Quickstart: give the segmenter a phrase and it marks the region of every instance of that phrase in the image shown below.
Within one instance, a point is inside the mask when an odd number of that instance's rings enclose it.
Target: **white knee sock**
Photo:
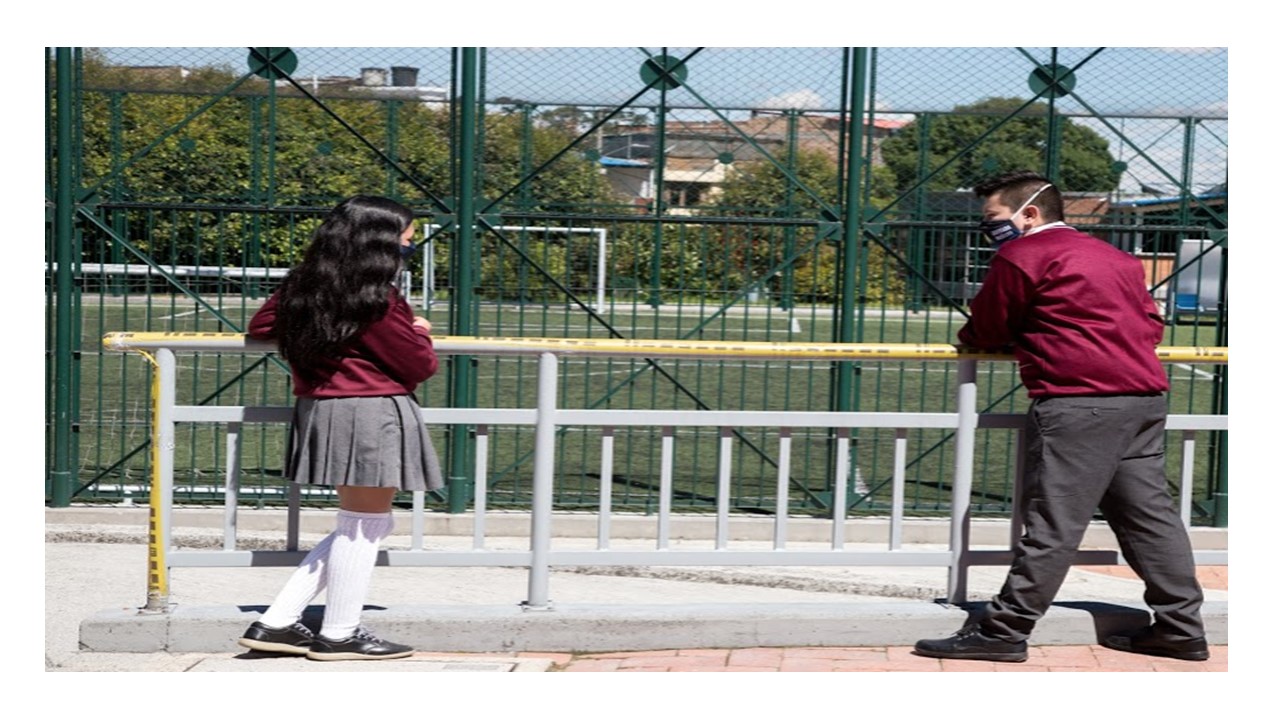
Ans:
[[[269,627],[278,628],[287,627],[298,621],[306,607],[325,587],[328,575],[327,568],[330,551],[336,532],[328,535],[310,551],[279,593],[260,621]]]
[[[381,541],[391,533],[394,523],[392,513],[364,513],[340,510],[327,565],[327,596],[321,634],[330,639],[339,640],[350,637],[357,628]]]

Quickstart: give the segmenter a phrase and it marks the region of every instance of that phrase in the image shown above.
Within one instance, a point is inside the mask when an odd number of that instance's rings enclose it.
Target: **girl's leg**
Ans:
[[[331,546],[337,533],[330,533],[311,550],[291,576],[261,619],[261,623],[272,628],[284,628],[298,622],[307,605],[325,589],[327,578],[327,567]]]
[[[333,641],[352,637],[357,628],[381,541],[390,534],[393,527],[391,508],[396,489],[348,486],[338,486],[340,508],[327,563],[327,597],[321,635]]]
[[[311,550],[291,576],[260,620],[252,624],[239,641],[240,645],[261,651],[300,654],[306,653],[314,638],[312,631],[299,622],[304,609],[329,585],[329,570],[333,545],[343,531],[344,525],[353,522],[343,517],[344,510],[339,510],[338,528],[322,540]]]

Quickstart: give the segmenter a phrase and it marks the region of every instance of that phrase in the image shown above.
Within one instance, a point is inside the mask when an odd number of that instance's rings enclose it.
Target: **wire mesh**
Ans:
[[[105,357],[96,350],[103,332],[127,330],[239,330],[296,260],[326,209],[352,193],[385,194],[413,207],[429,245],[408,267],[410,300],[442,330],[486,335],[952,343],[993,252],[972,228],[978,205],[967,188],[983,176],[1024,166],[1054,177],[1067,194],[1069,222],[1142,258],[1153,294],[1169,316],[1166,343],[1226,346],[1226,50],[1222,48],[874,48],[862,55],[853,48],[483,48],[471,67],[462,48],[296,48],[77,48],[74,137],[75,167],[74,183],[85,200],[77,216],[75,297],[50,296],[49,349],[57,332],[52,307],[76,304],[76,498],[110,500],[146,486],[149,370],[137,357]],[[944,411],[952,404],[953,368],[928,363],[832,364],[595,360],[563,363],[561,404],[567,407]],[[288,404],[287,368],[275,358],[182,357],[185,403]],[[533,406],[535,362],[469,359],[470,397],[455,398],[456,363],[422,387],[423,405]],[[776,485],[777,431],[735,435],[734,507],[766,512]],[[791,500],[795,512],[830,513],[834,434],[818,432],[794,438]],[[945,510],[950,448],[948,434],[921,430],[909,437],[909,503],[920,514]],[[182,428],[178,470],[183,501],[215,501],[227,461],[220,429]],[[598,497],[599,430],[565,427],[559,440],[557,503],[587,507]],[[619,508],[648,511],[656,501],[658,434],[636,429],[617,436]],[[491,507],[527,502],[533,432],[511,426],[490,436]],[[679,432],[675,504],[696,511],[713,496],[719,433],[704,429]],[[892,467],[893,433],[862,431],[851,443],[859,490],[850,499],[854,512],[881,512]],[[979,443],[974,502],[978,512],[1006,512],[1014,470],[1012,433],[991,431]],[[244,434],[244,493],[267,503],[281,485],[282,430],[260,426]],[[1226,370],[1170,366],[1170,407],[1177,412],[1218,412],[1225,406]],[[1197,444],[1196,510],[1206,520],[1227,477],[1221,436]],[[985,375],[981,410],[1021,413],[1026,403],[1012,367],[994,367]],[[458,234],[464,177],[475,179],[475,238]],[[465,72],[475,71],[478,113],[468,125],[460,100]]]

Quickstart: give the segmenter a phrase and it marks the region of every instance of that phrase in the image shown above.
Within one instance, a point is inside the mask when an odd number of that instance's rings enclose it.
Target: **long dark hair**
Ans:
[[[392,284],[401,267],[400,236],[412,224],[413,214],[408,208],[392,200],[374,196],[354,196],[337,205],[316,229],[301,263],[288,274],[278,292],[277,334],[280,353],[295,370],[312,378],[336,351],[387,312]]]

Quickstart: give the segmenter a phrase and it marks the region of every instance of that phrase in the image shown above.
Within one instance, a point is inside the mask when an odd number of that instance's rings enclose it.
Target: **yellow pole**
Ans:
[[[161,396],[161,374],[159,364],[154,356],[144,351],[138,351],[153,367],[151,390],[151,481],[149,499],[147,597],[145,611],[166,611],[168,606],[168,571],[164,548],[162,483],[161,474],[162,464],[161,455],[162,441],[160,400]]]
[[[439,354],[505,354],[520,353],[538,355],[545,352],[567,355],[601,355],[647,357],[717,357],[787,359],[802,361],[829,360],[950,360],[1011,361],[1015,359],[1011,352],[989,351],[949,344],[903,343],[823,343],[700,341],[648,339],[485,337],[435,335],[433,343]],[[272,343],[247,339],[244,335],[231,333],[163,332],[123,333],[104,334],[103,347],[110,351],[168,348],[172,349],[275,350]],[[1157,357],[1165,363],[1227,364],[1228,347],[1162,346],[1156,348]]]

